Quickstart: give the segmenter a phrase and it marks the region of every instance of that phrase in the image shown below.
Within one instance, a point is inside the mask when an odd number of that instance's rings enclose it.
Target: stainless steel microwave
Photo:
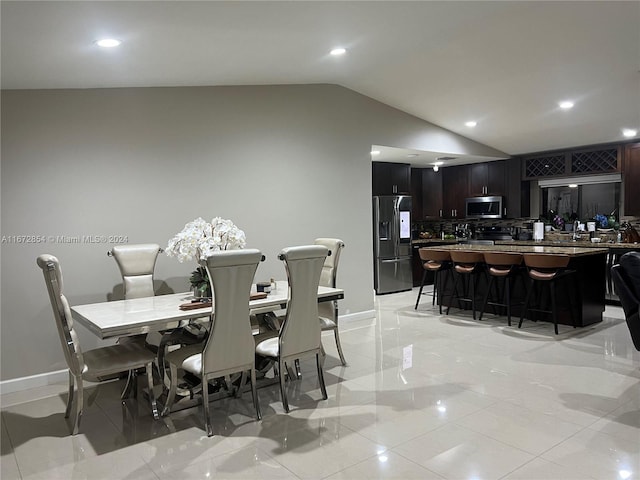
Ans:
[[[466,198],[465,203],[465,218],[488,219],[497,219],[502,218],[503,206],[503,196],[483,196],[481,197],[476,197]]]

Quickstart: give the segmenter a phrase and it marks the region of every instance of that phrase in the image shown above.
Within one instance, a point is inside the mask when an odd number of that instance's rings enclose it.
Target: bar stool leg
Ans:
[[[426,280],[427,270],[425,269],[423,273],[421,284],[419,291],[414,309],[416,309],[417,311],[418,306],[422,293],[424,285]]]
[[[438,291],[439,314],[442,315],[442,306],[444,302],[443,297],[443,292],[445,291],[448,281],[450,275],[452,275],[451,271],[448,269],[441,272],[439,276],[439,283],[440,283]],[[442,276],[445,276],[443,281]]]
[[[507,316],[508,320],[508,326],[511,326],[511,300],[510,289],[511,277],[509,274],[505,279],[505,291],[504,300],[503,300],[506,305]]]
[[[488,302],[492,284],[493,284],[495,277],[492,275],[490,275],[490,278],[486,294],[485,295],[483,303],[481,312],[480,313],[479,320],[481,321]]]
[[[436,270],[434,274],[434,279],[432,297],[432,306],[436,305],[435,304],[436,297],[438,288],[438,284],[439,270]]]
[[[521,328],[527,309],[530,299],[534,286],[534,281],[533,278],[530,282],[530,284],[526,295],[524,304],[522,310],[519,323],[517,328]]]
[[[555,280],[551,280],[550,285],[550,293],[551,301],[552,315],[554,326],[554,330],[556,335],[558,335],[558,327],[557,316],[556,301]]]
[[[452,273],[455,277],[454,281],[454,285],[453,289],[452,294],[450,297],[446,312],[446,315],[448,315],[450,310],[454,295],[458,300],[459,307],[460,306],[458,290],[457,291],[459,280],[461,275],[460,274],[456,274],[452,272]]]

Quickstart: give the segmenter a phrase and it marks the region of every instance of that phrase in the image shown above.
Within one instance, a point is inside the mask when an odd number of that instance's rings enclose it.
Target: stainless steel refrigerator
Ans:
[[[413,287],[412,270],[411,233],[411,196],[378,196],[373,198],[374,264],[374,285],[376,294],[383,294],[409,290]]]

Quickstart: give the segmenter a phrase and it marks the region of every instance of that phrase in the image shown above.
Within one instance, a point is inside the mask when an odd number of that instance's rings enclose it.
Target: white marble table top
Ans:
[[[95,303],[76,306],[71,308],[73,318],[101,338],[107,338],[130,335],[174,328],[187,323],[190,319],[205,317],[211,315],[215,306],[202,308],[190,310],[180,310],[179,305],[192,301],[193,297],[191,292],[180,293],[135,299]],[[284,308],[288,299],[288,286],[286,281],[278,281],[276,289],[263,299],[251,300],[249,304],[252,312],[258,311],[262,312]],[[318,301],[324,301],[344,298],[344,290],[320,286],[318,290]]]

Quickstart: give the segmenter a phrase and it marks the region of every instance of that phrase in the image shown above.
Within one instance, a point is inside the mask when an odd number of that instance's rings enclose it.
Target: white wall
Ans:
[[[209,220],[216,215],[232,219],[247,234],[248,246],[261,249],[268,259],[258,269],[257,280],[284,276],[283,267],[276,257],[282,247],[310,243],[318,236],[341,237],[347,244],[341,258],[339,285],[347,291],[340,307],[343,314],[373,310],[370,148],[372,144],[483,155],[501,155],[494,150],[458,136],[344,88],[328,85],[273,86],[11,91],[2,91],[2,142],[1,189],[2,235],[80,236],[85,235],[124,235],[130,243],[155,242],[163,245],[189,221],[199,216]],[[65,290],[72,305],[107,300],[120,290],[120,276],[114,261],[105,255],[111,243],[11,243],[2,243],[1,329],[2,381],[65,368],[42,276],[34,261],[39,253],[52,253],[60,259],[65,276]],[[196,264],[182,264],[162,254],[155,269],[159,292],[188,290],[188,275]],[[80,326],[81,341],[85,350],[101,343]]]

